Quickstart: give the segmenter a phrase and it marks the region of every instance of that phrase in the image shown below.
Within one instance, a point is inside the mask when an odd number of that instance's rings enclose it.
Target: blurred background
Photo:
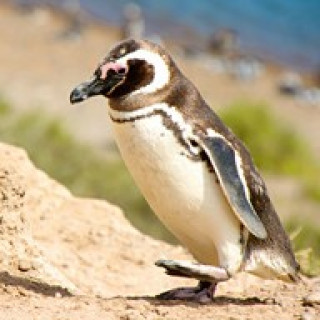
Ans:
[[[152,1],[98,0],[2,0],[0,6],[0,141],[23,146],[37,166],[65,185],[76,195],[105,199],[120,206],[133,224],[145,233],[170,242],[177,241],[161,225],[151,212],[122,163],[110,132],[105,100],[97,98],[73,107],[69,103],[69,94],[75,85],[90,77],[97,64],[115,43],[126,37],[147,38],[162,44],[168,49],[182,70],[196,85],[207,101],[249,148],[257,165],[262,172],[278,212],[293,241],[297,255],[305,271],[310,274],[320,273],[320,53],[320,2],[316,0],[294,0],[290,1],[268,0],[261,1],[245,0]]]

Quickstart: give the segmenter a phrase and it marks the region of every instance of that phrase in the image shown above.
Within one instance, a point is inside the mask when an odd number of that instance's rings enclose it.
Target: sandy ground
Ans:
[[[168,319],[317,319],[320,315],[320,278],[306,279],[298,284],[289,284],[278,281],[268,281],[244,274],[240,274],[233,279],[219,285],[215,301],[208,305],[201,305],[181,301],[165,302],[157,300],[154,295],[170,288],[185,285],[194,285],[194,281],[174,278],[167,276],[152,263],[160,257],[191,259],[182,248],[169,245],[142,235],[128,223],[119,209],[103,201],[75,198],[62,186],[52,180],[32,165],[23,151],[0,143],[0,193],[2,197],[0,215],[0,320],[37,319],[63,320],[84,319],[152,319],[157,320]]]

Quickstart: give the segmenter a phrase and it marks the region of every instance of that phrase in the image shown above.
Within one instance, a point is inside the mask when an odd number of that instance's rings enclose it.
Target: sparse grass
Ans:
[[[314,174],[307,175],[307,176],[303,178],[304,182],[305,189],[304,190],[306,195],[312,200],[320,203],[320,178],[319,180],[320,174],[320,170],[318,169],[316,170],[315,170]]]
[[[293,244],[296,255],[301,267],[302,272],[307,275],[311,276],[320,274],[320,231],[319,226],[316,226],[307,221],[293,217],[286,222],[285,226],[291,236],[291,240]]]

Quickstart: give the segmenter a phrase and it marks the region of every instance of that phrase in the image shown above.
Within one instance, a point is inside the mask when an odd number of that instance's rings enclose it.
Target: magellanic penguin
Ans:
[[[199,285],[194,288],[179,288],[160,294],[159,299],[186,299],[195,301],[206,302],[212,300],[217,282],[227,280],[239,271],[245,271],[269,279],[275,278],[291,281],[299,280],[298,271],[299,267],[296,261],[288,238],[282,226],[268,195],[265,185],[256,168],[248,151],[241,141],[225,126],[221,120],[206,103],[196,88],[181,72],[166,51],[159,46],[147,41],[126,40],[115,47],[98,66],[92,79],[77,86],[72,92],[70,97],[71,103],[76,103],[96,95],[103,95],[109,99],[109,111],[115,138],[123,158],[136,183],[151,207],[162,222],[189,250],[198,263],[170,260],[160,260],[155,263],[164,268],[168,274],[199,279]]]

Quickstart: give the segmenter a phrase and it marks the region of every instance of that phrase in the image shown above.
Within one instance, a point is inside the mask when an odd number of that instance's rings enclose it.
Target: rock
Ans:
[[[0,192],[1,196],[0,205],[0,268],[2,272],[6,272],[14,278],[19,277],[21,272],[51,285],[56,285],[69,290],[73,292],[77,291],[76,287],[52,264],[44,256],[33,238],[29,224],[33,205],[35,200],[39,210],[42,210],[41,203],[37,198],[42,188],[33,188],[38,183],[43,189],[46,184],[54,192],[69,194],[64,188],[53,188],[55,182],[47,178],[45,174],[35,168],[29,160],[25,152],[20,149],[0,143],[0,153],[1,157],[0,168]]]
[[[286,72],[281,78],[278,84],[278,89],[280,93],[286,95],[297,96],[301,91],[303,87],[302,82],[302,80],[299,74],[292,72]]]
[[[303,312],[300,318],[302,320],[316,320],[316,315],[314,310],[307,310]]]
[[[316,289],[318,290],[315,290],[310,294],[303,299],[303,301],[304,305],[308,305],[311,306],[316,305],[320,305],[320,289]]]
[[[32,267],[32,262],[29,260],[27,260],[23,259],[19,261],[18,269],[23,272],[26,272],[32,269],[33,265]]]

